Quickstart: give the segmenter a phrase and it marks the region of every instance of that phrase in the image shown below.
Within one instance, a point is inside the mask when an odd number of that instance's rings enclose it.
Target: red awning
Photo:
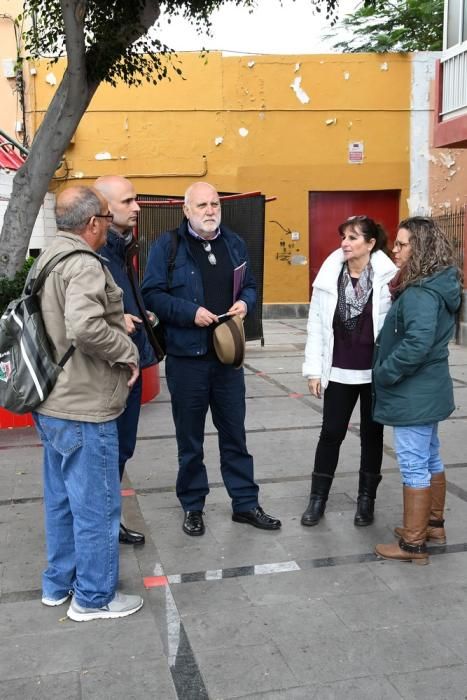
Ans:
[[[18,170],[22,166],[25,161],[25,156],[18,152],[12,144],[7,139],[0,135],[0,167],[13,170]]]

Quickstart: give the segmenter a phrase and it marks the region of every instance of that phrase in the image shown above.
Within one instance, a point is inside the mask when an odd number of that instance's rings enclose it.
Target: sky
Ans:
[[[229,2],[212,15],[213,24],[212,31],[213,37],[208,37],[205,33],[198,35],[193,26],[186,21],[179,18],[173,19],[170,24],[162,15],[156,27],[158,36],[167,46],[177,51],[197,51],[202,49],[219,50],[229,53],[274,53],[283,54],[306,53],[326,53],[332,50],[332,41],[323,39],[326,34],[336,33],[323,13],[314,12],[311,0],[282,0],[282,7],[279,0],[258,0],[257,7],[251,15],[246,8],[238,7]],[[350,13],[360,4],[362,0],[340,0],[340,16]]]

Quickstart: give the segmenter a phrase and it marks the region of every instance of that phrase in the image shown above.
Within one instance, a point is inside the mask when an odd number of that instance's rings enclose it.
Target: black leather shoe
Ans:
[[[374,517],[374,503],[375,499],[367,495],[359,495],[357,502],[357,510],[354,519],[354,526],[367,526],[373,523]]]
[[[186,511],[182,528],[185,533],[191,536],[202,536],[205,532],[205,528],[203,518],[203,511]]]
[[[309,503],[307,508],[303,514],[301,520],[301,524],[305,526],[313,526],[318,524],[325,511],[326,501],[324,497],[317,495],[311,495]]]
[[[119,542],[123,544],[138,545],[143,545],[145,542],[145,535],[142,533],[128,529],[120,522],[119,538]]]
[[[265,513],[261,507],[259,506],[249,511],[241,512],[234,512],[232,515],[232,520],[236,522],[246,523],[258,528],[266,530],[275,530],[281,528],[281,521]]]

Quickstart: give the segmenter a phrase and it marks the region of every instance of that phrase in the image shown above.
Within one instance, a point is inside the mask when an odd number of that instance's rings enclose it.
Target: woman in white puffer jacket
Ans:
[[[322,428],[315,456],[309,504],[302,516],[301,523],[307,526],[317,525],[323,514],[339,457],[339,452],[356,402],[360,398],[360,429],[361,451],[357,508],[353,524],[365,527],[373,522],[376,491],[381,479],[381,467],[383,452],[383,426],[372,421],[371,406],[372,359],[375,340],[391,304],[388,286],[397,269],[385,252],[387,239],[384,229],[367,216],[355,216],[348,219],[338,227],[342,245],[325,260],[314,282],[307,329],[308,333],[302,372],[307,379],[310,393],[319,399],[324,391],[323,419]]]

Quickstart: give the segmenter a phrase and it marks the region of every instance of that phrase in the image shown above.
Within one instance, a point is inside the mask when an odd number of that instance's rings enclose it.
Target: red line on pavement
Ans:
[[[130,488],[126,489],[122,489],[121,492],[121,496],[124,497],[134,496],[136,495],[136,491],[134,489]]]
[[[148,577],[143,578],[144,587],[147,589],[155,587],[159,587],[168,585],[168,581],[166,576],[152,576]]]

